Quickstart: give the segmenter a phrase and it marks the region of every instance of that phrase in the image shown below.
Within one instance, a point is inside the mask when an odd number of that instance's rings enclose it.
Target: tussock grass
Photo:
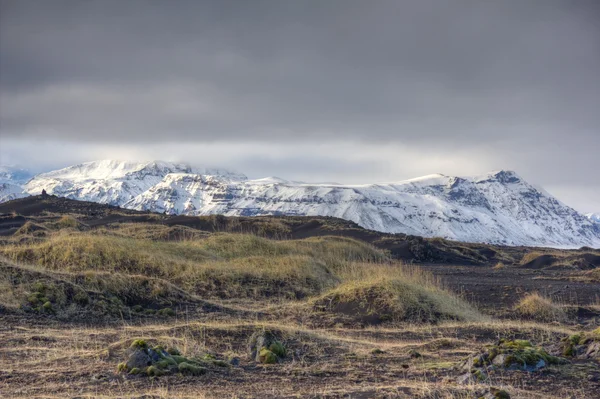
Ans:
[[[587,277],[593,281],[600,282],[600,268],[597,268],[586,272]]]
[[[200,239],[166,242],[130,238],[111,235],[68,231],[56,233],[43,242],[15,244],[0,247],[0,252],[12,260],[36,265],[48,270],[76,273],[84,272],[132,274],[150,276],[166,280],[185,290],[205,297],[220,298],[243,297],[269,297],[274,296],[296,299],[319,293],[340,283],[340,275],[349,263],[358,262],[374,263],[390,261],[386,254],[364,243],[350,239],[335,237],[322,237],[303,240],[276,241],[251,235],[220,233]]]
[[[543,296],[538,293],[531,293],[522,298],[515,306],[514,311],[522,317],[538,321],[543,321],[547,322],[556,321],[564,321],[567,319],[567,315],[563,308],[553,302],[548,298]]]
[[[520,262],[521,266],[527,264],[540,257],[541,256],[549,254],[536,251],[531,251],[533,252],[529,252],[524,255],[523,256]]]
[[[20,227],[14,234],[17,236],[35,234],[33,233],[39,232],[43,232],[47,229],[43,226],[35,223],[28,221]]]
[[[169,241],[160,241],[122,236],[106,230],[84,232],[71,230],[61,230],[53,233],[43,241],[8,244],[0,248],[0,253],[13,261],[31,264],[43,271],[62,274],[65,279],[90,291],[106,293],[117,298],[124,304],[153,303],[150,298],[177,298],[176,289],[208,299],[250,298],[257,300],[309,300],[309,305],[335,303],[329,310],[343,313],[353,308],[366,320],[375,314],[382,321],[392,320],[435,321],[447,319],[462,320],[474,320],[481,316],[473,308],[440,287],[440,282],[420,268],[409,268],[391,260],[388,254],[363,242],[348,238],[331,236],[315,237],[299,240],[273,240],[249,234],[216,233],[198,238]],[[139,236],[143,235],[143,228],[128,226]],[[152,236],[158,229],[152,228],[147,230]]]
[[[370,264],[344,271],[343,276],[345,277],[340,285],[313,300],[314,307],[348,316],[350,321],[358,321],[370,324],[376,324],[387,321],[398,322],[439,322],[445,320],[482,321],[487,319],[473,307],[450,292],[441,288],[440,283],[433,275],[419,268],[395,265],[382,265]]]

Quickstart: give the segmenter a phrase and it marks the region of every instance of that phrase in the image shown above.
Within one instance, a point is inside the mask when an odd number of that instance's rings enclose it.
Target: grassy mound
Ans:
[[[369,324],[391,321],[434,322],[442,320],[477,320],[481,315],[467,304],[441,288],[439,283],[430,274],[392,262],[387,254],[363,242],[348,238],[327,236],[279,241],[246,234],[217,233],[179,241],[168,241],[126,237],[133,230],[137,237],[169,231],[167,227],[122,226],[114,230],[76,231],[71,229],[55,231],[41,241],[8,244],[0,247],[0,253],[14,261],[35,265],[41,274],[69,282],[88,292],[100,293],[114,299],[115,309],[145,314],[175,307],[193,295],[206,299],[248,298],[255,300],[305,300],[300,306],[307,306],[344,319],[351,323],[356,321]],[[65,308],[70,301],[57,301],[54,307]]]
[[[28,221],[20,227],[14,234],[16,236],[30,235],[39,236],[44,235],[47,229],[44,226]]]
[[[541,252],[535,251],[527,253],[522,258],[520,263],[521,267],[535,269],[560,268],[558,269],[567,268],[585,270],[593,269],[600,266],[600,254],[591,248],[579,253],[565,252],[556,250],[549,252]]]
[[[88,272],[84,273],[58,273],[46,271],[39,271],[0,260],[0,303],[8,310],[15,312],[29,312],[56,316],[62,319],[118,318],[130,318],[136,316],[173,316],[177,307],[187,303],[192,303],[198,305],[198,301],[168,282],[142,276]]]
[[[445,320],[475,321],[485,319],[480,313],[466,302],[458,298],[451,293],[441,288],[431,275],[419,269],[412,269],[398,266],[365,265],[352,277],[346,276],[346,281],[313,301],[313,308],[319,311],[338,316],[337,322],[348,324],[360,323],[365,324],[377,324],[385,322],[437,322]]]
[[[545,322],[558,321],[565,321],[567,318],[567,314],[560,306],[555,304],[548,298],[542,296],[538,293],[532,293],[524,297],[516,304],[514,309],[517,314],[524,318]]]
[[[206,297],[222,298],[243,297],[268,297],[275,296],[295,299],[317,294],[338,284],[340,280],[336,275],[346,264],[357,261],[372,262],[388,261],[385,254],[364,243],[350,239],[333,237],[321,237],[302,240],[276,241],[250,235],[232,234],[215,234],[202,239],[173,242],[163,242],[101,234],[87,233],[60,232],[42,242],[10,245],[0,248],[0,253],[15,261],[34,264],[50,270],[74,272],[84,272],[88,271],[146,275],[164,279],[187,291]]]

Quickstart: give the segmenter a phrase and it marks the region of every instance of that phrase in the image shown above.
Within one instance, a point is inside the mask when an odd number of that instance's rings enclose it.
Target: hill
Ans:
[[[400,233],[431,238],[437,237],[460,241],[512,245],[567,247],[591,246],[600,248],[600,227],[585,216],[566,206],[546,192],[531,185],[512,171],[500,171],[473,177],[455,177],[438,174],[399,182],[358,185],[344,185],[327,183],[315,184],[288,181],[278,178],[249,180],[243,175],[217,169],[199,169],[186,165],[158,161],[142,163],[106,160],[85,163],[37,175],[25,184],[21,194],[14,193],[15,182],[5,188],[0,198],[9,199],[30,194],[39,194],[43,191],[63,197],[120,206],[124,208],[195,216],[221,214],[229,216],[302,215],[336,217],[354,222],[367,229],[390,233]]]

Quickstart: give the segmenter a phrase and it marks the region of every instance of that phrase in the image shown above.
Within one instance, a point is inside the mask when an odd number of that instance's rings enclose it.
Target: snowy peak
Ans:
[[[598,213],[589,213],[585,215],[588,219],[592,221],[592,222],[600,225],[600,212]]]
[[[243,181],[247,180],[246,176],[221,169],[199,169],[183,163],[174,163],[161,161],[137,162],[110,160],[102,160],[84,163],[45,173],[36,176],[24,186],[24,191],[29,194],[40,194],[44,189],[48,193],[74,199],[78,199],[109,204],[119,206],[124,206],[136,197],[158,185],[166,179],[176,179],[186,175],[205,176],[226,181]]]
[[[516,172],[508,170],[499,170],[501,171],[492,172],[489,176],[489,180],[494,180],[502,184],[517,184],[522,182],[522,180]]]
[[[4,166],[0,165],[0,183],[23,184],[29,180],[34,176],[28,170],[17,166],[11,165],[6,165]]]
[[[141,162],[135,162],[111,160],[102,160],[79,164],[54,171],[38,175],[37,178],[58,179],[82,180],[135,179],[142,179],[148,176],[163,177],[170,173],[192,173],[216,175],[242,180],[246,180],[245,176],[220,169],[193,169],[190,165],[183,163],[173,163],[161,161]]]
[[[4,166],[0,165],[0,202],[3,202],[23,197],[24,195],[22,185],[32,178],[34,176],[26,169],[11,165],[6,165]]]
[[[40,194],[42,190],[59,196],[120,206],[127,208],[173,214],[201,215],[222,214],[230,216],[283,215],[333,216],[353,221],[366,228],[392,233],[402,233],[430,237],[440,237],[461,241],[514,245],[573,247],[587,246],[600,247],[600,225],[597,215],[587,217],[566,206],[546,192],[528,183],[513,171],[502,170],[475,177],[460,177],[435,174],[413,179],[389,183],[353,185],[294,182],[277,177],[249,180],[243,175],[219,169],[199,169],[186,164],[160,161],[140,162],[106,160],[85,163],[38,175],[25,183],[15,184],[15,173],[4,173],[8,181],[0,184],[0,201],[7,200],[30,194]]]

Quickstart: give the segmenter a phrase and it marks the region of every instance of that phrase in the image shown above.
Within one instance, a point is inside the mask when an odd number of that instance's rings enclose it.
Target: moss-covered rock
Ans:
[[[285,358],[286,356],[286,350],[282,343],[278,341],[274,341],[269,347],[269,350],[279,357],[281,358]]]
[[[139,339],[135,339],[132,343],[129,349],[129,356],[126,362],[119,364],[117,370],[120,372],[127,372],[131,375],[145,375],[151,377],[157,377],[177,373],[188,375],[200,375],[205,373],[210,369],[216,369],[222,367],[230,367],[229,363],[211,352],[200,358],[189,358],[181,355],[179,351],[173,348],[166,350],[160,345],[151,346],[145,340]]]
[[[264,348],[260,350],[259,355],[259,362],[265,364],[272,364],[277,363],[278,360],[277,355],[268,349]]]
[[[501,368],[511,370],[519,370],[533,372],[552,364],[562,364],[567,363],[566,359],[551,355],[543,348],[532,345],[530,341],[524,340],[506,340],[502,339],[495,345],[488,346],[483,352],[468,358],[463,364],[463,369],[477,375],[480,372],[486,372],[490,369],[497,368]]]
[[[558,346],[558,349],[554,352],[559,352],[564,356],[577,358],[581,359],[600,358],[600,334],[598,334],[600,329],[589,332],[582,332],[563,338]]]
[[[181,362],[178,367],[179,372],[183,374],[189,375],[193,375],[195,376],[204,374],[207,370],[206,368],[199,365],[187,362]]]
[[[248,347],[251,358],[258,362],[267,364],[276,363],[285,357],[287,352],[285,347],[279,339],[271,331],[257,331],[250,337]]]

